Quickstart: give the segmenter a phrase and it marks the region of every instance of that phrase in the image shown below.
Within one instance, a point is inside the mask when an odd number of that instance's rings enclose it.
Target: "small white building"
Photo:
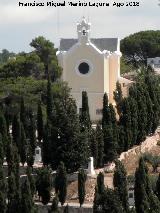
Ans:
[[[147,65],[149,65],[154,69],[155,73],[160,75],[160,57],[156,57],[154,58],[148,58],[147,61]]]
[[[77,107],[80,112],[82,101],[82,91],[86,91],[88,95],[88,99],[90,112],[91,120],[95,121],[100,119],[102,115],[102,109],[103,97],[104,93],[108,93],[109,102],[114,104],[113,93],[116,87],[116,82],[119,81],[124,86],[124,90],[127,90],[126,84],[130,83],[130,81],[121,77],[120,76],[120,59],[121,55],[120,48],[120,40],[117,38],[91,38],[91,23],[89,23],[83,18],[81,22],[77,24],[77,39],[70,38],[66,39],[61,39],[60,44],[59,50],[57,53],[59,64],[63,69],[62,78],[64,81],[68,82],[72,95],[76,101]]]

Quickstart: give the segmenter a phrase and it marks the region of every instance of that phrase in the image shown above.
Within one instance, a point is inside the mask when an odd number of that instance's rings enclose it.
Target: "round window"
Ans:
[[[80,65],[78,67],[79,72],[82,74],[87,74],[89,71],[89,65],[85,62],[84,62],[80,63]]]

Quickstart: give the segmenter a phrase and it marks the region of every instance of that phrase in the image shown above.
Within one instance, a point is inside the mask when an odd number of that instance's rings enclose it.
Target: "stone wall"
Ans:
[[[85,206],[81,208],[77,205],[78,206],[69,206],[69,213],[93,213],[93,209],[89,204],[88,208],[85,204]],[[48,213],[48,209],[50,208],[51,204],[45,205],[45,206],[39,203],[36,204],[36,205],[38,209],[38,213]],[[64,211],[64,207],[59,207],[61,213],[65,212]]]

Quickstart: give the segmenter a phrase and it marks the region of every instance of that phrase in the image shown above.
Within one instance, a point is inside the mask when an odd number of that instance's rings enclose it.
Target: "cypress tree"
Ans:
[[[105,189],[104,180],[104,174],[101,172],[100,172],[97,177],[97,190],[98,194],[102,194],[103,193]]]
[[[36,145],[36,128],[35,119],[32,112],[30,114],[30,120],[29,131],[29,135],[28,133],[29,137],[28,150],[27,156],[28,158],[28,165],[31,166],[34,164],[35,151]]]
[[[113,178],[113,182],[114,186],[118,193],[119,198],[125,211],[125,212],[129,212],[128,196],[127,181],[127,174],[123,164],[119,161],[116,161],[116,165]]]
[[[109,104],[109,109],[111,122],[113,131],[113,136],[115,141],[117,152],[118,150],[118,145],[119,135],[119,131],[117,123],[116,115],[115,110],[112,104]]]
[[[85,199],[85,193],[86,195],[85,190],[85,184],[87,177],[87,176],[84,170],[82,169],[80,169],[78,175],[78,195],[80,206],[80,208],[83,204]]]
[[[20,160],[23,166],[26,161],[26,156],[27,158],[26,153],[26,147],[27,143],[25,131],[23,125],[22,123],[21,128],[21,137],[20,152]]]
[[[2,137],[2,142],[4,153],[4,155],[6,151],[7,139],[8,139],[7,136],[7,126],[5,118],[3,113],[0,109],[0,133]]]
[[[6,201],[7,193],[6,195],[7,191],[6,183],[5,178],[3,172],[2,162],[0,162],[0,209],[1,213],[6,213],[7,207]]]
[[[98,196],[97,197],[94,201],[93,212],[94,213],[102,212],[109,213],[122,213],[124,212],[120,201],[119,198],[114,190],[107,188],[106,188],[102,194]]]
[[[41,142],[43,138],[43,130],[44,132],[43,127],[43,117],[41,105],[41,102],[38,103],[37,116],[37,129],[38,137],[38,141]]]
[[[114,99],[116,103],[117,112],[119,116],[121,115],[123,102],[123,96],[122,92],[121,85],[118,81],[116,84],[116,90],[114,92]]]
[[[14,165],[14,171],[16,185],[17,191],[17,193],[20,189],[20,181],[19,166],[20,160],[18,152],[17,147],[13,145],[12,148],[13,146],[12,151],[13,151]]]
[[[57,170],[55,181],[55,191],[58,196],[59,200],[62,206],[65,202],[67,193],[67,176],[65,167],[63,163],[64,162],[61,162]]]
[[[14,212],[21,213],[21,209],[19,208],[20,204],[20,194],[19,190],[17,190],[16,184],[16,180],[15,175],[12,171],[11,173],[8,177],[8,208],[7,212],[12,213],[16,213]]]
[[[50,193],[51,189],[51,176],[50,171],[46,168],[41,168],[43,169],[39,169],[37,172],[36,188],[38,192],[39,197],[41,197],[42,202],[45,206],[50,200],[51,192]]]
[[[20,120],[19,115],[14,115],[12,123],[12,139],[14,140],[12,140],[15,145],[16,145],[18,149],[18,153],[20,154],[21,146],[21,124]]]
[[[103,136],[103,132],[99,123],[96,128],[96,139],[98,146],[98,152],[97,167],[103,168],[101,167],[103,167],[104,159],[104,143]]]
[[[4,148],[2,138],[1,132],[0,134],[0,166],[2,164],[3,166],[4,158]]]
[[[145,189],[146,185],[146,169],[143,158],[141,158],[139,162],[139,168],[136,169],[135,176],[135,186],[134,190],[135,198],[135,202],[136,212],[139,213],[143,211],[141,211],[141,207],[144,201],[145,204],[146,202],[146,206],[149,206],[149,203],[147,203],[148,201]]]
[[[53,199],[51,209],[48,210],[48,213],[60,213],[59,209],[58,208],[58,201],[59,203],[58,198],[56,195]]]
[[[32,167],[34,163],[34,157],[32,148],[30,142],[28,145],[27,143],[27,148],[26,159],[27,165],[30,167]]]
[[[21,212],[28,213],[34,213],[35,211],[34,207],[34,203],[32,199],[32,196],[29,183],[28,178],[27,178],[22,186],[21,191],[22,196],[21,201]]]
[[[89,131],[91,127],[91,123],[89,111],[88,98],[87,93],[88,92],[84,91],[82,93],[82,107],[80,117],[80,121],[82,129],[83,130],[87,128]]]
[[[51,83],[50,76],[48,73],[48,77],[47,90],[47,118],[49,121],[52,117],[53,109],[53,97]]]
[[[14,170],[14,157],[13,146],[11,142],[11,140],[8,140],[6,151],[6,159],[8,167],[8,176],[12,175],[11,174],[11,171],[13,174]]]
[[[27,137],[28,136],[27,132],[28,134],[27,129],[28,131],[27,126],[28,128],[27,123],[27,115],[25,106],[24,102],[24,98],[22,96],[20,104],[20,121],[23,125],[26,132]]]
[[[7,126],[5,118],[3,113],[0,109],[0,132],[2,136],[3,137],[7,136]]]
[[[131,146],[135,145],[137,140],[138,130],[138,108],[137,103],[135,99],[131,97],[128,98],[130,111],[131,119],[131,125],[132,137]]]
[[[160,174],[159,174],[156,184],[156,193],[159,200],[160,200]]]
[[[104,126],[112,124],[111,123],[111,116],[109,108],[108,99],[107,93],[105,93],[103,97],[103,102],[102,117],[102,127],[104,130]]]
[[[158,213],[159,211],[160,213],[160,203],[158,199],[153,192],[150,182],[148,174],[148,171],[143,159],[142,157],[139,162],[139,166],[136,170],[135,175],[135,185],[134,189],[135,195],[135,202],[136,212],[139,213],[147,212],[147,210],[154,211]]]
[[[96,168],[97,167],[98,155],[98,144],[96,138],[96,132],[93,128],[91,131],[90,142],[91,140],[91,155],[93,156],[94,160],[94,167]]]
[[[32,197],[33,197],[36,191],[35,181],[34,176],[33,176],[31,167],[28,166],[27,169],[27,171],[26,171],[29,183]]]
[[[125,151],[125,142],[126,144],[125,140],[126,142],[125,137],[125,127],[121,125],[119,125],[118,136],[118,150],[117,150],[119,154],[124,151]]]
[[[145,98],[143,92],[144,92],[142,87],[138,86],[140,87],[137,87],[137,93],[138,101],[137,99],[138,107],[138,131],[137,140],[137,144],[139,144],[143,141],[144,141],[146,137],[146,133],[147,117],[147,110],[146,105],[144,101]]]
[[[121,114],[119,122],[122,127],[123,125],[125,132],[125,141],[124,148],[126,152],[129,148],[130,148],[132,140],[132,136],[131,121],[131,113],[128,99],[126,98],[124,98],[123,101],[123,105],[121,107]]]
[[[67,204],[64,209],[64,213],[69,213],[69,205]]]
[[[44,134],[42,146],[42,160],[44,165],[49,165],[51,162],[51,158],[50,151],[52,154],[52,158],[56,158],[56,153],[55,155],[56,147],[52,148],[52,146],[51,146],[55,140],[55,137],[52,141],[52,130],[50,121],[48,120],[44,130]]]
[[[109,126],[104,126],[103,132],[104,136],[104,150],[105,158],[104,156],[105,162],[109,163],[107,162],[111,162],[117,158],[117,143],[116,138],[113,134],[113,130],[111,125],[107,125]]]

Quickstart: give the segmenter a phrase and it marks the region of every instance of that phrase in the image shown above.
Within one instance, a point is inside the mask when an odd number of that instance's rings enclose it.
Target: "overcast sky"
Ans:
[[[82,16],[85,15],[90,21],[92,25],[91,30],[91,36],[95,38],[98,37],[117,37],[122,38],[130,34],[143,30],[160,30],[160,11],[159,0],[139,0],[141,6],[137,7],[125,7],[117,8],[112,6],[114,0],[90,0],[91,2],[109,2],[111,6],[109,7],[101,7],[97,8],[91,7],[79,7],[75,8],[69,6],[56,8],[54,7],[37,7],[33,8],[29,7],[18,7],[19,0],[0,0],[0,51],[5,48],[12,52],[26,51],[30,51],[31,49],[29,45],[32,39],[40,35],[42,35],[53,42],[57,48],[60,38],[76,38],[76,22],[81,20]],[[19,2],[34,2],[31,0],[22,0]],[[128,2],[124,0],[115,0],[115,2]],[[47,0],[38,0],[35,2],[47,2]],[[53,0],[53,2],[58,2],[63,0]],[[66,4],[71,0],[66,0]],[[88,0],[81,0],[87,2],[90,1]]]

